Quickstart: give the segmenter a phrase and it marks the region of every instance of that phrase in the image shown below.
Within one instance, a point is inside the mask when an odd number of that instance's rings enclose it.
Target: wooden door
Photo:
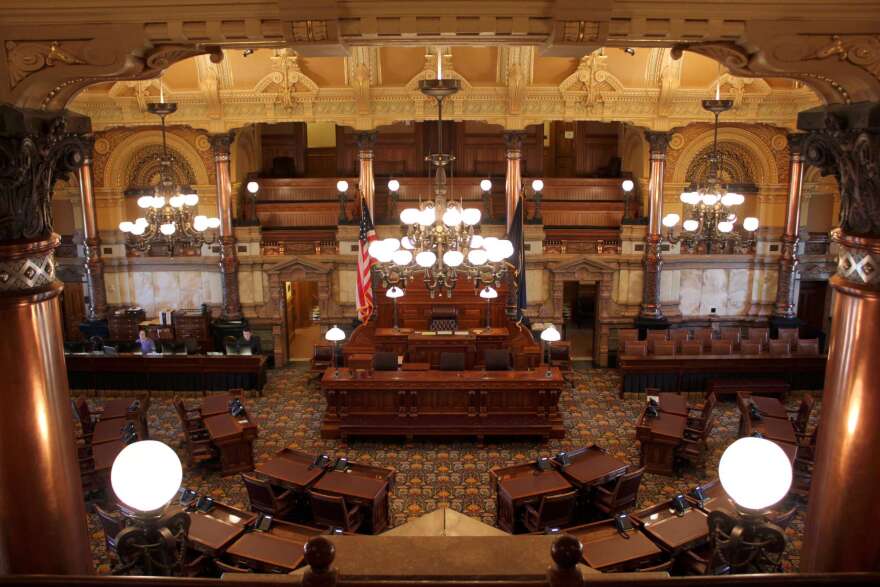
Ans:
[[[803,321],[807,332],[815,332],[824,331],[825,323],[825,318],[826,298],[828,286],[828,281],[801,281],[797,309],[797,317]]]
[[[78,327],[85,319],[84,284],[81,282],[65,282],[61,298],[64,340],[82,340],[82,335]]]

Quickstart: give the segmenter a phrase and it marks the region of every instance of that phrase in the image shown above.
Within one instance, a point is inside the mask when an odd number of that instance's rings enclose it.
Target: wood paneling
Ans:
[[[575,128],[575,162],[574,175],[578,177],[605,177],[619,175],[619,164],[615,174],[613,168],[613,160],[618,157],[618,125],[586,121],[578,121]]]
[[[423,123],[405,124],[404,123],[377,128],[377,138],[373,148],[374,158],[374,173],[375,177],[400,176],[416,176],[425,175],[424,155],[422,151],[422,143]],[[359,132],[348,127],[337,126],[337,157],[336,170],[339,175],[358,176],[358,156],[357,136]]]
[[[301,122],[295,122],[276,125],[265,125],[261,127],[262,176],[269,177],[304,177],[307,173],[306,161],[307,133],[306,124]]]
[[[78,340],[82,339],[82,335],[79,329],[79,324],[83,322],[85,318],[85,301],[83,283],[79,282],[65,282],[62,294],[62,309],[64,340]]]

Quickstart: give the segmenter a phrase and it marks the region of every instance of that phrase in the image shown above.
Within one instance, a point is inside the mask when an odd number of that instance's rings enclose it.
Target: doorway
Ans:
[[[306,361],[311,358],[314,345],[320,341],[320,327],[318,323],[320,316],[318,297],[318,284],[314,281],[302,281],[292,282],[286,281],[284,285],[285,311],[285,320],[287,339],[288,356],[294,361]]]
[[[571,342],[572,360],[591,361],[593,357],[595,341],[596,307],[598,295],[598,283],[583,283],[576,281],[564,281],[563,286],[563,317],[566,339]]]
[[[828,302],[828,281],[801,281],[798,295],[797,316],[803,323],[801,330],[801,336],[808,338],[816,338],[827,331]]]
[[[85,299],[83,282],[64,282],[64,288],[61,294],[61,302],[62,324],[64,339],[66,341],[72,341],[81,340],[83,337],[79,329],[79,325],[84,321],[86,316],[85,309]]]

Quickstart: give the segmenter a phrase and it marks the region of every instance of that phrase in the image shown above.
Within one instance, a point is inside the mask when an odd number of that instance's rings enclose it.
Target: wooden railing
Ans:
[[[614,239],[585,239],[581,240],[563,239],[558,239],[552,238],[543,240],[543,254],[620,254],[621,244],[620,240]]]
[[[339,249],[339,242],[334,240],[295,241],[263,241],[261,244],[261,254],[265,256],[299,255],[304,254],[310,255],[315,254],[337,254]]]

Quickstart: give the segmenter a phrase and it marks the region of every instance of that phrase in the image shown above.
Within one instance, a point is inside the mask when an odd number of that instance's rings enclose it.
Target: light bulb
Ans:
[[[388,237],[390,238],[383,239],[384,246],[392,253],[400,248],[400,243],[397,239]]]
[[[514,248],[512,242],[506,239],[499,240],[499,246],[501,247],[501,251],[504,256],[504,258],[508,258],[514,254]]]
[[[138,224],[135,224],[131,230],[131,233],[137,236],[143,235],[146,230],[146,226]]]
[[[477,266],[482,265],[487,262],[488,257],[486,251],[482,249],[473,249],[468,252],[467,258],[468,262],[472,265]]]
[[[349,189],[349,185],[347,181],[343,180],[339,180],[336,185],[338,191],[341,192],[345,192]]]
[[[495,243],[490,246],[486,246],[486,250],[488,261],[495,263],[499,262],[506,258],[504,248],[502,244],[497,240]]]
[[[758,229],[759,225],[759,220],[755,217],[746,217],[743,221],[743,227],[746,231],[753,232]]]
[[[399,298],[404,296],[405,294],[404,290],[396,286],[393,286],[386,291],[386,297],[393,299]]]
[[[161,225],[160,226],[160,231],[163,235],[168,236],[173,235],[176,231],[176,227],[174,223],[166,223]]]
[[[755,437],[743,437],[732,443],[722,454],[718,467],[719,478],[724,490],[731,499],[743,508],[761,511],[777,503],[785,497],[790,488],[792,480],[792,470],[791,463],[781,447],[768,439]]]
[[[400,183],[399,181],[395,179],[391,179],[390,181],[389,179],[387,186],[389,190],[389,191],[394,192],[398,191],[400,187]]]
[[[472,226],[478,224],[481,218],[481,210],[474,208],[468,208],[463,211],[461,216],[464,224],[468,226]]]
[[[633,190],[634,188],[634,182],[631,180],[627,179],[622,182],[621,186],[622,188],[625,192],[629,192]]]
[[[210,217],[212,218],[208,218],[207,223],[208,228],[214,229],[219,228],[221,223],[219,218],[215,217]]]
[[[345,334],[343,330],[334,325],[331,329],[329,329],[325,335],[325,339],[331,342],[337,342],[345,339]]]
[[[248,192],[252,194],[256,194],[259,190],[260,187],[258,182],[252,180],[247,183],[246,188]]]
[[[473,249],[477,249],[483,247],[483,240],[484,240],[482,236],[478,234],[471,235],[469,246],[469,248]]]
[[[496,290],[490,286],[487,286],[481,290],[479,294],[481,298],[486,299],[494,299],[498,297],[498,294]]]
[[[495,246],[499,239],[495,237],[485,237],[482,242],[482,246],[487,252],[491,248]]]
[[[554,325],[550,324],[549,326],[542,331],[540,336],[541,340],[548,342],[556,342],[561,339],[561,335]]]
[[[412,253],[408,250],[404,249],[396,250],[392,255],[392,260],[396,265],[403,266],[407,265],[411,262],[413,257]]]
[[[431,207],[427,207],[419,213],[419,218],[418,223],[423,226],[429,226],[434,224],[436,220],[436,212],[435,208]]]
[[[131,232],[135,225],[132,222],[128,221],[124,221],[119,224],[119,230],[125,233]]]
[[[376,258],[379,262],[384,263],[390,263],[392,260],[395,251],[391,250],[387,245],[383,245],[377,252]]]
[[[420,218],[420,211],[415,208],[405,208],[400,214],[400,218],[402,223],[406,225],[410,225],[414,224],[418,222]]]
[[[444,213],[442,218],[445,225],[452,227],[458,226],[462,220],[461,213],[455,208],[450,207]]]
[[[178,195],[174,195],[169,200],[169,205],[174,208],[179,208],[183,206],[184,202],[182,197]]]
[[[456,267],[460,266],[464,259],[464,255],[460,251],[454,250],[449,250],[444,253],[443,258],[444,263],[448,266],[452,267]]]
[[[735,205],[740,205],[744,202],[745,198],[743,194],[736,193],[736,201]]]
[[[138,207],[144,209],[152,207],[153,198],[154,197],[145,195],[138,198],[137,203]]]
[[[662,224],[668,228],[671,228],[677,225],[681,217],[677,214],[671,213],[665,216],[662,220]]]
[[[724,222],[719,222],[717,226],[719,231],[723,233],[730,233],[733,229],[733,223],[728,221],[722,221]]]
[[[532,181],[531,186],[533,191],[536,192],[540,192],[543,190],[544,186],[544,182],[540,179],[536,179]]]
[[[694,219],[689,219],[684,221],[682,226],[685,231],[690,232],[696,231],[699,227],[699,222]]]
[[[166,200],[164,196],[157,196],[153,198],[151,205],[155,209],[160,209],[165,206]]]
[[[385,246],[384,241],[380,240],[374,240],[369,244],[368,249],[368,254],[375,258],[379,258],[380,252]]]
[[[147,227],[149,223],[148,222],[145,217],[139,217],[135,220],[135,224],[140,226]]]
[[[114,460],[111,470],[111,484],[114,494],[123,504],[139,512],[155,512],[164,507],[177,494],[182,481],[182,467],[178,456],[170,447],[161,442],[153,440],[143,440],[129,445],[122,449]]]
[[[434,252],[428,251],[422,251],[416,255],[416,262],[420,267],[427,268],[432,267],[436,261],[436,256]]]
[[[197,205],[199,201],[199,196],[195,193],[189,193],[184,196],[184,201],[187,206],[193,207]]]
[[[492,187],[492,182],[488,179],[484,179],[480,181],[480,188],[483,192],[487,192],[491,191]]]
[[[416,247],[415,246],[412,241],[408,236],[405,236],[400,239],[401,245],[402,248],[408,250],[412,250]]]
[[[208,218],[203,215],[198,215],[193,218],[193,228],[197,231],[202,232],[208,228]]]
[[[716,194],[704,194],[702,197],[702,202],[708,206],[714,206],[718,202],[719,198]]]

